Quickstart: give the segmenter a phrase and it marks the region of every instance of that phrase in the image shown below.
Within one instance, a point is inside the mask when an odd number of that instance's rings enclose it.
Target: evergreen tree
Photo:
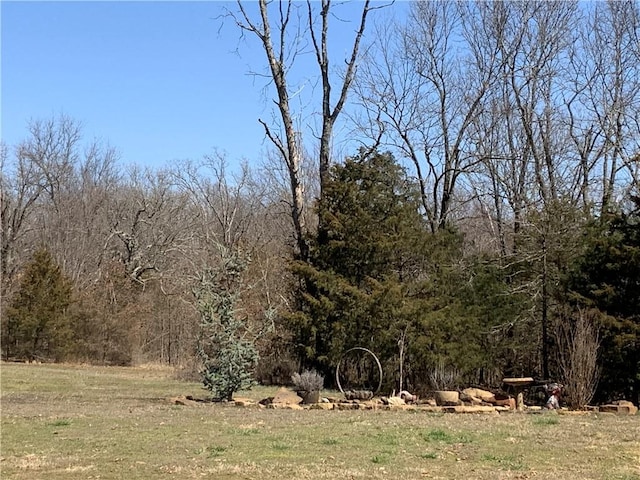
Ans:
[[[596,396],[597,400],[608,400],[624,397],[637,403],[640,399],[640,199],[635,198],[635,207],[629,212],[623,212],[607,215],[600,224],[594,226],[588,237],[586,250],[579,260],[569,279],[568,287],[579,304],[596,308],[603,313],[601,327],[601,357],[602,371],[601,378]]]
[[[529,365],[532,348],[532,328],[528,322],[522,320],[530,307],[531,299],[527,291],[514,291],[512,283],[512,270],[503,268],[500,264],[500,259],[490,255],[480,255],[468,260],[465,269],[469,275],[460,279],[461,284],[456,294],[461,304],[459,315],[462,328],[460,339],[464,339],[464,343],[458,343],[459,357],[465,360],[460,364],[470,370],[476,369],[474,378],[469,378],[470,383],[497,387],[502,385],[502,379],[506,376],[527,376],[532,373]],[[452,342],[450,347],[455,347],[456,343]],[[538,334],[536,329],[533,334]]]
[[[301,355],[309,365],[328,373],[330,368],[345,349],[355,345],[370,346],[377,327],[376,323],[385,321],[379,315],[373,320],[371,311],[378,298],[377,291],[398,292],[385,282],[396,281],[411,268],[410,243],[424,227],[419,211],[417,191],[404,171],[390,154],[374,153],[368,157],[363,154],[347,159],[344,165],[333,165],[323,197],[317,207],[323,228],[312,242],[311,262],[295,264],[294,270],[301,280],[299,295],[299,311],[293,316]]]
[[[6,319],[3,323],[3,348],[6,357],[21,358],[31,360],[39,359],[46,360],[61,360],[72,346],[73,338],[67,310],[72,300],[72,284],[63,274],[48,251],[43,248],[35,252],[31,261],[26,267],[21,278],[19,290],[7,311]]]
[[[437,355],[447,356],[456,353],[446,345],[457,344],[465,338],[466,329],[454,293],[464,282],[460,282],[461,237],[453,231],[444,228],[435,235],[431,232],[422,214],[418,186],[389,153],[374,152],[368,155],[362,152],[355,157],[347,158],[344,164],[333,167],[318,209],[324,227],[311,243],[311,262],[295,264],[294,271],[300,280],[297,296],[298,308],[291,317],[299,354],[305,364],[329,374],[344,351],[355,346],[367,347],[377,353],[384,365],[386,387],[397,388],[401,349],[407,361],[403,375],[411,379],[414,386],[420,377],[426,378],[420,365],[435,361]]]
[[[242,274],[247,266],[247,260],[237,253],[232,253],[223,248],[221,265],[214,269],[207,269],[202,273],[199,285],[194,291],[197,302],[197,308],[201,317],[201,326],[197,351],[202,364],[201,374],[204,386],[218,399],[231,400],[234,392],[251,387],[254,383],[252,371],[258,360],[258,352],[252,339],[248,338],[249,332],[246,320],[241,317],[237,306],[242,286]]]

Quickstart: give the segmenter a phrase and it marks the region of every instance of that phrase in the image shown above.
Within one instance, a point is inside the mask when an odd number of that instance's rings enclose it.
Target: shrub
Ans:
[[[559,346],[558,361],[562,375],[562,381],[565,386],[564,399],[571,408],[582,408],[590,402],[596,391],[600,373],[598,365],[598,354],[600,347],[600,336],[597,325],[598,319],[598,314],[597,310],[586,311],[578,310],[574,312],[562,312],[566,314],[561,317],[556,328],[557,341]]]
[[[429,380],[431,385],[434,390],[453,390],[460,381],[460,371],[456,368],[451,366],[447,366],[441,357],[434,366],[429,375]]]
[[[322,390],[324,383],[324,377],[314,370],[306,370],[301,373],[294,373],[291,377],[294,387],[296,391],[317,391]]]

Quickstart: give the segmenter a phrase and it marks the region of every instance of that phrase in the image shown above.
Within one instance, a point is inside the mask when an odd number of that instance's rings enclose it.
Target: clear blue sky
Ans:
[[[29,119],[47,119],[62,113],[82,123],[85,140],[99,137],[120,151],[123,164],[162,166],[176,159],[197,159],[217,148],[228,153],[229,160],[234,162],[244,158],[253,163],[266,148],[263,131],[257,118],[270,119],[273,93],[263,94],[266,81],[249,75],[250,66],[263,72],[266,65],[263,52],[253,37],[242,43],[236,26],[219,18],[225,7],[234,8],[234,2],[24,2],[1,1],[2,38],[1,131],[3,141],[11,147],[26,136],[26,124]],[[340,49],[346,52],[352,40],[353,24],[343,44]],[[361,7],[360,2],[353,2],[353,7]],[[240,47],[240,56],[233,51]]]

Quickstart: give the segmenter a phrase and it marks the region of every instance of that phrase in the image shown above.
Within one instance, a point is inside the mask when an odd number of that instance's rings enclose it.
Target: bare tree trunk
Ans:
[[[298,252],[301,259],[306,260],[309,253],[309,248],[307,240],[307,228],[305,219],[304,189],[302,180],[301,163],[301,148],[299,144],[299,136],[295,129],[292,111],[290,105],[286,60],[288,54],[285,35],[287,27],[292,19],[292,3],[288,2],[285,6],[281,1],[279,11],[280,28],[275,41],[272,35],[268,9],[270,1],[265,0],[259,0],[259,6],[261,21],[257,23],[251,19],[242,2],[238,1],[241,18],[235,18],[237,24],[241,29],[255,34],[261,43],[266,55],[272,79],[276,88],[277,98],[276,104],[278,108],[284,131],[284,139],[264,121],[260,120],[265,130],[266,135],[278,150],[286,164],[289,174],[291,198],[291,215],[294,227]]]
[[[549,302],[548,279],[548,274],[547,255],[548,255],[546,239],[543,234],[542,241],[542,262],[541,285],[541,316],[542,332],[541,344],[542,375],[545,380],[549,378],[549,330],[548,326],[549,320]]]
[[[322,0],[320,14],[321,18],[320,39],[318,40],[314,27],[314,21],[311,1],[307,0],[309,27],[318,65],[320,70],[322,86],[322,129],[320,139],[319,152],[320,198],[328,181],[329,168],[331,161],[331,142],[334,125],[343,108],[356,72],[356,64],[359,54],[360,44],[365,31],[368,14],[371,9],[369,0],[364,0],[360,21],[351,50],[350,56],[346,63],[346,69],[339,92],[339,97],[333,107],[331,101],[331,94],[332,86],[329,68],[328,39],[328,30],[331,0]]]
[[[284,136],[279,135],[267,122],[260,120],[267,136],[279,152],[286,163],[290,181],[291,207],[291,215],[294,227],[299,258],[306,262],[309,256],[308,234],[309,230],[305,218],[306,209],[302,171],[302,135],[295,127],[294,116],[290,102],[290,86],[288,80],[288,72],[299,51],[287,44],[289,30],[298,29],[295,34],[294,43],[304,37],[300,24],[295,24],[294,2],[277,2],[277,30],[272,34],[270,3],[266,0],[259,0],[260,22],[253,20],[242,1],[238,0],[240,14],[232,16],[240,28],[255,35],[260,41],[269,63],[270,75],[277,93],[277,106]],[[319,28],[311,0],[307,2],[307,28],[320,72],[320,79],[322,88],[321,107],[321,132],[319,136],[319,156],[318,169],[320,181],[320,198],[327,180],[331,161],[331,142],[335,123],[343,109],[355,74],[361,39],[364,33],[368,14],[372,8],[367,0],[363,4],[360,20],[341,83],[337,100],[332,104],[332,78],[330,67],[328,44],[328,31],[331,8],[331,0],[321,0],[319,16]]]
[[[579,12],[579,20],[582,27],[571,49],[564,75],[563,96],[567,111],[567,128],[573,151],[579,162],[575,169],[574,189],[576,198],[580,198],[585,213],[594,214],[605,212],[615,203],[616,196],[628,186],[637,185],[637,165],[633,165],[633,158],[639,147],[640,129],[638,99],[640,95],[640,54],[639,43],[640,10],[636,1],[609,1],[590,4]]]

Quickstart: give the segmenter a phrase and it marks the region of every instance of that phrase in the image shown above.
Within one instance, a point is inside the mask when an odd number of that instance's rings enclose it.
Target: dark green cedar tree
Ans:
[[[72,285],[55,262],[48,250],[41,248],[35,252],[31,260],[26,266],[20,280],[20,287],[6,313],[6,320],[3,320],[3,349],[6,357],[33,360],[61,360],[72,346],[73,336],[68,313],[68,308],[72,301]]]
[[[330,374],[342,354],[351,347],[358,346],[369,348],[379,356],[384,368],[386,386],[397,386],[399,340],[406,339],[406,377],[414,377],[409,383],[415,385],[424,374],[422,365],[453,352],[452,345],[468,354],[468,348],[458,346],[467,337],[467,328],[456,304],[456,292],[460,285],[461,236],[449,229],[432,234],[422,214],[418,186],[391,154],[376,152],[366,154],[364,150],[339,165],[333,166],[322,198],[317,206],[322,228],[311,242],[310,262],[297,262],[293,269],[300,281],[297,294],[298,308],[290,317],[300,357],[306,365]]]
[[[601,332],[601,377],[595,401],[606,401],[624,398],[638,403],[640,399],[640,198],[634,198],[631,211],[611,213],[605,216],[599,224],[594,225],[587,239],[586,249],[569,276],[568,288],[579,305],[598,309],[602,313]]]

